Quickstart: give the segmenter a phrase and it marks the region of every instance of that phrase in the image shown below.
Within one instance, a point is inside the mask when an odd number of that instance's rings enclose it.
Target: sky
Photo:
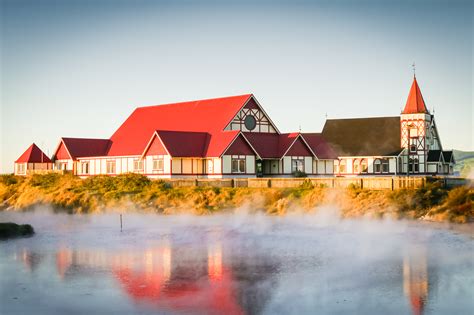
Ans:
[[[195,1],[101,1],[1,0],[0,151],[0,173],[13,172],[13,162],[34,142],[51,156],[61,137],[109,138],[135,108],[141,106],[253,93],[281,132],[321,132],[326,118],[398,116],[405,104],[413,78],[412,63],[416,64],[416,76],[428,108],[433,111],[444,149],[473,150],[473,4],[469,1]]]

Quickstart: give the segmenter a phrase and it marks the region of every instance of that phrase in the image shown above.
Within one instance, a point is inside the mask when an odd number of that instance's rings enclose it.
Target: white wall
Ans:
[[[283,173],[286,174],[291,174],[291,157],[287,156],[286,156],[284,157],[283,158]]]
[[[230,173],[231,173],[231,156],[229,155],[225,155],[222,157],[223,169],[223,173],[227,174]]]
[[[306,174],[309,174],[313,173],[313,157],[304,157],[304,170]]]
[[[246,158],[246,173],[255,173],[255,156],[251,155],[247,155]]]

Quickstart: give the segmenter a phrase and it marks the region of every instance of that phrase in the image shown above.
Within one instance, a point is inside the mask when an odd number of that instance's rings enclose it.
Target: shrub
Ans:
[[[23,225],[19,225],[14,223],[9,222],[7,223],[0,223],[0,239],[4,239],[14,237],[25,236],[29,236],[33,234],[34,234],[34,230],[32,226],[28,224]]]
[[[295,170],[297,171],[293,172],[293,176],[297,178],[302,178],[307,177],[307,174],[304,172],[299,170]]]

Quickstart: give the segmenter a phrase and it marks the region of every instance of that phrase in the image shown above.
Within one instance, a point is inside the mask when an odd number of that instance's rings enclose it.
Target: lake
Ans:
[[[324,208],[316,215],[299,214],[277,217],[242,212],[200,217],[183,215],[165,216],[146,214],[124,214],[122,232],[118,213],[87,215],[56,214],[43,209],[32,212],[0,212],[0,222],[10,221],[32,224],[36,232],[34,237],[0,242],[0,314],[296,314],[474,314],[474,243],[470,235],[440,228],[433,224],[385,220],[339,220],[336,209]]]

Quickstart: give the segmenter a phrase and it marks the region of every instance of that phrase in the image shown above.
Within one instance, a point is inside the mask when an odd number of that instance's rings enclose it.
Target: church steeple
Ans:
[[[406,105],[402,113],[403,114],[409,114],[424,113],[428,114],[429,113],[425,105],[425,103],[416,79],[415,75],[413,81],[410,91],[406,104]]]

